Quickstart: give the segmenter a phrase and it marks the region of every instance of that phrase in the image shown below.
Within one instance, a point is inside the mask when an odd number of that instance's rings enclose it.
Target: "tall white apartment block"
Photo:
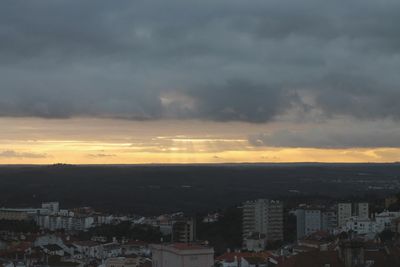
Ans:
[[[255,233],[264,234],[267,241],[276,241],[283,240],[283,203],[279,201],[263,199],[261,199],[254,201],[248,201],[243,204],[243,239]]]
[[[338,225],[340,226],[344,226],[348,220],[352,217],[357,217],[360,219],[368,219],[369,217],[369,204],[367,203],[339,203],[338,206]]]
[[[296,210],[297,230],[297,239],[301,239],[302,238],[318,231],[321,230],[322,226],[322,219],[321,210],[317,208],[304,208]]]
[[[325,209],[325,207],[300,205],[300,206],[295,212],[296,216],[297,232],[297,238],[298,240],[321,230],[326,231],[333,231],[337,226],[337,215],[335,211]]]
[[[369,204],[367,203],[356,203],[355,210],[355,215],[361,219],[368,219],[369,217]]]
[[[344,226],[348,220],[352,217],[352,204],[350,203],[339,203],[338,206],[338,226]]]

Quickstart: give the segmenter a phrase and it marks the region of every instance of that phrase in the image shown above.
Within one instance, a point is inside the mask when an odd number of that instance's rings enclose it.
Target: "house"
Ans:
[[[127,241],[127,242],[121,245],[123,255],[133,255],[131,254],[139,255],[150,256],[150,253],[149,244],[143,241],[131,240],[132,241]]]
[[[77,252],[78,252],[87,257],[99,259],[102,259],[103,257],[103,247],[99,243],[92,241],[76,241],[72,243],[76,248]]]
[[[103,257],[101,258],[108,258],[117,257],[122,255],[122,250],[121,246],[117,243],[110,243],[102,245],[103,253]]]
[[[49,244],[41,247],[44,252],[49,255],[54,255],[61,256],[61,257],[65,255],[63,248],[56,244]]]

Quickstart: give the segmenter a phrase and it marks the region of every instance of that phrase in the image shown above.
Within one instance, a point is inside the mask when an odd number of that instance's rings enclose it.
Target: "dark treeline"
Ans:
[[[91,206],[103,211],[152,215],[168,212],[180,211],[189,212],[202,212],[234,206],[246,200],[260,198],[306,198],[311,195],[339,198],[351,195],[356,197],[368,194],[387,194],[389,190],[381,190],[370,192],[369,186],[380,186],[384,183],[397,185],[392,181],[399,181],[400,173],[400,164],[285,164],[263,165],[221,165],[163,166],[73,166],[65,165],[43,166],[0,166],[0,206],[13,207],[39,206],[42,201],[59,201],[63,209],[81,206]]]
[[[38,231],[39,231],[39,227],[36,225],[34,221],[16,221],[4,220],[0,220],[0,231],[8,231],[18,233],[34,233]]]
[[[163,236],[159,229],[155,227],[148,225],[134,225],[129,222],[123,222],[116,225],[103,225],[95,227],[90,229],[86,232],[80,232],[79,237],[83,240],[87,240],[94,236],[101,236],[106,237],[108,242],[110,242],[115,238],[119,239],[124,238],[149,242],[160,242]]]

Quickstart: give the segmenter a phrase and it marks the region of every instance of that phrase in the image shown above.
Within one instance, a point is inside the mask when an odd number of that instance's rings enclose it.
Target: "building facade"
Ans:
[[[338,225],[340,226],[344,226],[348,220],[352,217],[358,217],[359,219],[366,220],[369,218],[369,204],[367,203],[339,203],[338,206],[338,213],[337,211],[338,217]]]
[[[300,239],[322,229],[322,221],[321,210],[317,208],[312,208],[304,207],[306,208],[301,208],[296,210],[296,215],[297,223],[296,227],[297,229],[297,239]]]
[[[190,243],[195,241],[196,239],[196,222],[195,218],[183,218],[180,220],[178,220],[172,223],[172,242],[177,242]]]
[[[213,248],[206,247],[201,245],[180,243],[176,243],[172,244],[163,244],[151,245],[152,257],[152,267],[210,267],[214,266],[214,252]]]
[[[243,204],[243,240],[250,236],[256,233],[263,234],[266,236],[267,241],[276,241],[283,240],[283,203],[279,201],[270,200],[264,199],[260,199],[255,201],[248,201]]]
[[[49,210],[50,214],[56,214],[60,211],[59,206],[59,202],[46,202],[42,203],[42,209],[46,209]]]

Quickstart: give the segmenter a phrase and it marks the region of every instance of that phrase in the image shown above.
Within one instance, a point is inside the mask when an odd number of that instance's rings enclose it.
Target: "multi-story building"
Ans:
[[[400,218],[400,212],[393,212],[385,211],[383,212],[374,214],[374,218],[368,218],[357,216],[352,217],[348,219],[344,225],[339,228],[340,231],[352,231],[358,234],[369,234],[374,235],[379,233],[385,230],[391,230],[396,220]]]
[[[336,212],[327,210],[323,207],[314,207],[302,205],[295,211],[297,222],[297,239],[301,239],[304,237],[314,233],[321,230],[327,231],[329,232],[334,230],[337,226],[337,217]]]
[[[362,219],[368,219],[369,217],[369,204],[367,203],[355,203],[353,206],[353,215],[356,216],[357,216]]]
[[[383,212],[374,214],[374,219],[376,223],[377,227],[376,227],[379,232],[383,231],[384,230],[391,230],[394,222],[395,222],[395,220],[400,218],[400,212],[396,212],[383,211]]]
[[[243,204],[243,240],[255,233],[264,234],[267,241],[276,241],[283,240],[283,203],[279,201],[270,200],[264,199],[260,199],[255,201],[248,201]]]
[[[173,222],[172,227],[172,242],[180,242],[187,243],[194,242],[196,239],[196,220],[193,218],[183,218]]]
[[[22,208],[18,209],[6,208],[0,208],[0,220],[15,220],[19,221],[24,220],[32,220],[38,214],[42,214],[46,212],[47,211],[46,209],[34,208]]]
[[[365,235],[370,234],[374,234],[378,233],[378,231],[376,227],[376,222],[368,218],[367,219],[363,219],[356,217],[351,217],[346,221],[344,225],[340,227],[341,231],[351,231],[357,234]]]
[[[41,204],[42,208],[42,209],[46,209],[49,210],[50,214],[56,214],[58,213],[60,209],[59,208],[59,202],[45,202]]]
[[[352,216],[352,204],[350,203],[339,203],[338,206],[338,224],[339,226],[343,226],[345,225],[347,220],[349,220]]]
[[[352,217],[357,217],[361,219],[365,220],[369,218],[369,204],[367,203],[339,203],[338,206],[338,213],[337,211],[338,217],[338,224],[339,226],[343,226],[345,225],[347,220],[348,220]]]
[[[47,215],[36,215],[36,222],[41,228],[46,229],[53,231],[57,230],[62,229],[70,231],[83,231],[87,230],[94,225],[94,218],[91,216],[81,216],[77,215],[73,216],[48,215]]]
[[[322,220],[321,211],[319,208],[305,207],[296,210],[297,227],[297,239],[300,239],[311,234],[320,230],[321,230],[322,226]]]
[[[19,209],[8,209],[4,208],[0,210],[0,220],[13,220],[18,221],[29,220],[29,213],[23,210]]]
[[[337,211],[328,210],[324,210],[326,211],[322,211],[322,230],[330,232],[334,230],[338,225]]]
[[[204,246],[195,244],[179,243],[174,243],[172,244],[163,244],[151,245],[152,257],[152,266],[155,267],[210,267],[214,266],[214,249],[209,247]]]

